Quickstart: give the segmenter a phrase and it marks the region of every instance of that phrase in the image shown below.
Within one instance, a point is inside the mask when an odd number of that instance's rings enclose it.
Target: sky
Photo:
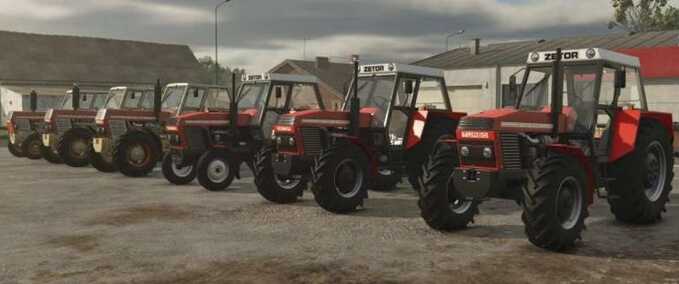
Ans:
[[[606,27],[613,13],[609,0],[554,0],[548,1],[526,0],[233,0],[219,9],[220,63],[233,68],[244,68],[250,72],[264,72],[287,58],[312,60],[317,56],[327,56],[337,62],[347,62],[352,54],[359,54],[366,61],[410,62],[446,51],[446,35],[464,29],[465,33],[451,38],[451,48],[466,45],[474,38],[482,38],[482,44],[492,42],[531,39],[545,39],[586,34],[603,34],[612,32]],[[0,30],[4,30],[48,34],[60,34],[184,44],[189,45],[199,58],[203,56],[214,56],[214,8],[221,0],[20,0],[0,0]],[[679,0],[671,0],[672,5],[679,6]]]

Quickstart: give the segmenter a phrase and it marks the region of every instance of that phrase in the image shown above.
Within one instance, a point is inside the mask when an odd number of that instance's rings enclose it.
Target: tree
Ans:
[[[668,30],[675,29],[679,29],[679,9],[668,4],[668,0],[612,0],[612,4],[614,9],[614,20],[609,24],[609,28],[619,26],[624,28],[631,32],[642,32]]]
[[[245,69],[236,68],[232,70],[228,67],[224,67],[219,64],[219,74],[218,81],[215,83],[218,85],[231,86],[232,74],[235,73],[236,75],[236,83],[237,87],[240,84],[242,77],[245,73]],[[213,59],[209,56],[205,56],[198,60],[208,72],[213,83],[214,83],[216,65]]]

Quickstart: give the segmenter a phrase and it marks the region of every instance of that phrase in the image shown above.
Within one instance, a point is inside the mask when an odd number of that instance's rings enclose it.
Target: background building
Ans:
[[[474,113],[512,103],[507,96],[503,96],[508,90],[509,77],[515,73],[519,79],[523,75],[522,70],[526,63],[529,53],[536,51],[548,51],[557,49],[604,48],[640,57],[649,108],[655,110],[673,112],[675,119],[679,117],[679,55],[679,31],[666,31],[631,34],[613,34],[601,36],[586,36],[547,40],[523,41],[481,45],[481,40],[473,40],[469,47],[459,48],[418,61],[413,64],[444,69],[449,92],[456,110]]]
[[[270,70],[269,73],[295,74],[300,75],[315,75],[319,80],[319,87],[325,106],[330,109],[341,107],[344,97],[350,86],[353,72],[353,65],[348,63],[338,63],[330,62],[328,57],[317,57],[315,61],[292,60],[290,59],[284,61]]]
[[[33,89],[39,94],[38,103],[40,109],[46,109],[55,106],[59,100],[74,83],[78,83],[82,89],[96,89],[107,90],[113,86],[124,85],[128,86],[151,85],[159,78],[163,83],[172,82],[210,83],[208,75],[203,67],[199,64],[190,48],[185,45],[179,45],[54,35],[45,35],[0,31],[0,121],[4,122],[7,114],[11,111],[28,110],[28,96]]]

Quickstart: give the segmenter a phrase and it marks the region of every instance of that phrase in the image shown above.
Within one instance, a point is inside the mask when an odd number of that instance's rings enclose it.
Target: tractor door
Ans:
[[[400,76],[397,82],[394,99],[393,98],[387,121],[387,137],[392,150],[404,150],[405,148],[409,126],[411,125],[412,118],[416,110],[414,106],[415,102],[415,96],[419,88],[420,80],[415,77]]]
[[[267,129],[271,129],[281,115],[288,112],[289,106],[289,99],[292,93],[293,85],[277,84],[272,84],[269,93],[267,106],[263,114],[262,119],[261,128],[266,139],[270,139],[271,131],[266,131]]]

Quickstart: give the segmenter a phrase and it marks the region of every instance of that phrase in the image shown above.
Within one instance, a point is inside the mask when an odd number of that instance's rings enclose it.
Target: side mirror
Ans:
[[[281,87],[276,87],[275,90],[275,98],[277,99],[281,99],[282,97],[282,91]]]
[[[627,76],[626,75],[626,71],[622,70],[619,70],[615,72],[615,88],[625,88],[626,86],[626,80]]]
[[[414,91],[414,85],[412,80],[407,80],[405,83],[405,93],[408,94],[412,94]]]
[[[515,97],[518,92],[518,90],[517,79],[515,75],[512,75],[509,79],[509,91],[512,96]]]
[[[76,85],[75,85],[72,90],[72,106],[73,110],[78,110],[80,106],[80,88]]]
[[[30,94],[30,108],[31,112],[35,112],[37,109],[37,95],[36,91],[33,90]]]

